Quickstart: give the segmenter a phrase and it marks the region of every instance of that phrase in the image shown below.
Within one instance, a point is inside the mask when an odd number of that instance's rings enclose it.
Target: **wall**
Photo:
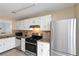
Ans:
[[[13,33],[15,29],[16,21],[9,17],[1,17],[0,15],[0,20],[9,21],[11,22],[12,26],[12,33]]]
[[[76,18],[79,19],[79,4],[77,4],[75,8],[76,10]]]
[[[16,20],[12,20],[12,32],[15,33],[16,27]]]
[[[74,18],[75,16],[75,6],[74,6],[67,8],[57,11],[52,14],[53,20],[61,20],[70,18]]]

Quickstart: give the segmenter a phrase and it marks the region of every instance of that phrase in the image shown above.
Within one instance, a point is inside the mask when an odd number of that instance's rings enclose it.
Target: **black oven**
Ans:
[[[32,37],[26,38],[25,41],[26,41],[25,44],[25,49],[32,52],[37,54],[37,40],[39,40],[43,37],[41,36],[32,35]]]
[[[32,52],[37,54],[37,45],[35,43],[31,43],[27,42],[25,44],[25,49]]]

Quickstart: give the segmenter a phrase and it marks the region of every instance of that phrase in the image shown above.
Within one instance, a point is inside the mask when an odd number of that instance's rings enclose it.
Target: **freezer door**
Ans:
[[[76,46],[74,44],[76,43],[74,42],[74,38],[72,39],[72,35],[73,37],[75,36],[73,35],[74,34],[74,30],[73,29],[74,29],[74,26],[73,26],[74,25],[74,21],[75,19],[67,19],[67,20],[56,21],[54,24],[51,32],[52,32],[51,34],[52,36],[51,36],[51,49],[57,50],[57,51],[64,52],[64,53],[68,53],[68,54],[75,54],[75,52],[74,52],[74,47]],[[53,32],[52,31],[53,31]],[[53,33],[53,34],[52,33]]]

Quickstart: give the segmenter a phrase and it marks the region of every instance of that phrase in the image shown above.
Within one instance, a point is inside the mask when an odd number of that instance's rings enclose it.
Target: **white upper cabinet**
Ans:
[[[18,21],[16,23],[16,28],[17,30],[21,30],[21,23],[22,22]]]
[[[46,31],[50,31],[50,28],[51,18],[52,20],[51,15],[48,15],[44,16],[38,17],[26,19],[21,21],[17,21],[16,28],[18,30],[30,30],[30,27],[29,29],[30,25],[40,25],[41,30]]]
[[[32,23],[33,21],[33,25],[40,25],[41,24],[40,21],[40,17],[35,17],[37,18],[33,18]]]
[[[16,24],[16,29],[19,30],[23,30],[25,25],[24,26],[24,21],[17,21]]]
[[[22,27],[21,26],[22,30],[29,30],[29,23],[30,25],[29,20],[23,20],[22,23],[24,24],[21,25]]]
[[[51,18],[52,20],[51,15],[46,15],[48,16],[42,16],[40,17],[41,23],[41,29],[45,31],[50,31],[51,20]]]

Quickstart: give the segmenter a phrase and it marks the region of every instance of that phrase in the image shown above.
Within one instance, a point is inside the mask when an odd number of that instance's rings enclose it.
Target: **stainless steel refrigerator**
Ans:
[[[79,55],[79,20],[76,20],[76,18],[71,18],[73,19],[63,19],[65,20],[52,21],[51,32],[51,56],[68,56]]]

